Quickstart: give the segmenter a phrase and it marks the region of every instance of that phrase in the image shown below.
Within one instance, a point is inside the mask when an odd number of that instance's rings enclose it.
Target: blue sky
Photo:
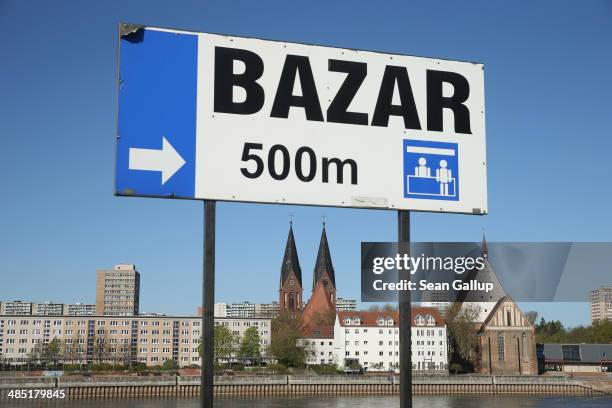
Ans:
[[[283,1],[174,1],[37,2],[4,0],[0,2],[0,171],[2,183],[0,210],[0,299],[54,300],[63,302],[94,301],[95,270],[121,262],[135,263],[142,274],[141,310],[180,314],[193,313],[200,300],[203,204],[199,202],[114,197],[112,193],[116,121],[117,24],[124,22],[257,37],[482,62],[485,66],[489,179],[489,215],[482,217],[459,215],[413,214],[412,237],[420,241],[478,241],[484,228],[490,241],[612,241],[610,176],[612,67],[612,2],[606,0],[517,2],[499,1],[452,2],[448,1],[312,1],[299,3]],[[217,299],[227,301],[270,301],[277,298],[277,284],[290,214],[294,214],[296,238],[306,286],[310,282],[320,234],[321,216],[326,217],[340,296],[358,298],[359,250],[360,241],[390,241],[396,238],[396,212],[219,203],[217,225]],[[570,326],[588,322],[588,305],[574,304],[536,305],[546,318],[560,319]]]

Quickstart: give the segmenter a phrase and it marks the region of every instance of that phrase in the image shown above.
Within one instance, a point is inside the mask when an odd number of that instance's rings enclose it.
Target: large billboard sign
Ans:
[[[120,195],[407,210],[485,214],[487,206],[484,88],[484,73],[482,64],[201,33],[146,27],[120,36],[119,101],[115,193]]]

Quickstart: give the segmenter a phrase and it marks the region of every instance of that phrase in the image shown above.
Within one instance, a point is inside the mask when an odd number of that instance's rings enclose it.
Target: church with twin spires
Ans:
[[[281,314],[286,314],[293,318],[300,318],[302,330],[307,332],[315,326],[328,325],[333,325],[336,311],[336,280],[326,233],[325,223],[323,223],[320,241],[312,279],[312,293],[308,302],[304,307],[302,273],[299,261],[292,224],[290,226],[281,269],[279,287],[279,310]]]

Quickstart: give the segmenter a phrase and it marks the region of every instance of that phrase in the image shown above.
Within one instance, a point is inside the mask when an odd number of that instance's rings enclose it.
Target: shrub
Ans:
[[[332,375],[341,374],[343,370],[339,370],[336,366],[337,365],[330,364],[327,364],[323,365],[313,365],[309,368],[319,375]]]

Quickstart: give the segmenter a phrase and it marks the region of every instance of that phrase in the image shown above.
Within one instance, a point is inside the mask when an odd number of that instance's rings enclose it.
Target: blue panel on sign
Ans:
[[[406,139],[403,144],[404,166],[404,197],[409,198],[443,200],[459,201],[458,144]]]
[[[196,102],[197,96],[197,35],[145,30],[120,39],[120,78],[115,192],[119,195],[127,195],[194,198],[195,185]]]

